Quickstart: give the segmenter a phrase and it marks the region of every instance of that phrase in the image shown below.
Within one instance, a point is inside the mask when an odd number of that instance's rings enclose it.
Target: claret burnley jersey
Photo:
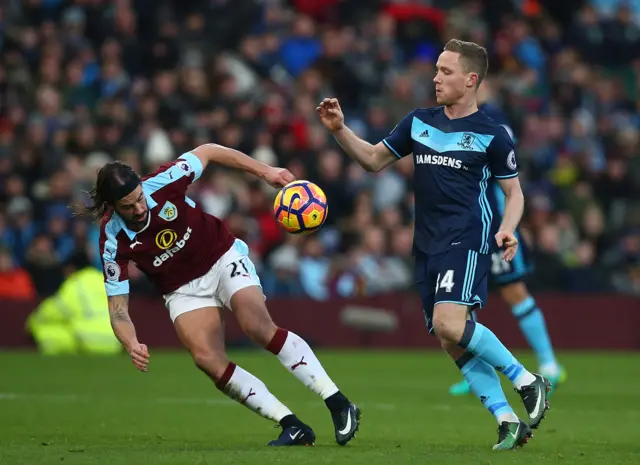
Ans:
[[[109,297],[129,293],[128,264],[133,260],[162,294],[166,294],[207,273],[220,257],[231,248],[235,239],[219,219],[204,212],[186,194],[188,186],[199,178],[203,170],[202,162],[193,154],[188,152],[174,161],[161,166],[158,170],[142,179],[142,189],[146,198],[149,210],[147,225],[139,232],[130,231],[120,216],[114,211],[109,212],[102,221],[100,235],[100,249],[103,265],[106,292]]]

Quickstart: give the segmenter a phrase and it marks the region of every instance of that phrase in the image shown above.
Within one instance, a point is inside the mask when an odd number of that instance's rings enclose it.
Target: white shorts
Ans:
[[[175,322],[176,318],[184,313],[206,307],[226,307],[231,310],[230,301],[232,296],[238,291],[244,288],[261,284],[254,265],[248,256],[249,250],[247,244],[240,239],[236,239],[233,245],[214,265],[206,274],[189,282],[171,293],[164,295],[165,305],[169,311],[171,319]]]

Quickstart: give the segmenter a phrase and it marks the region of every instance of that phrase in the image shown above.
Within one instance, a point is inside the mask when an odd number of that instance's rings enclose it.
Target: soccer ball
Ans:
[[[276,220],[287,232],[294,234],[300,234],[304,235],[313,233],[323,225],[326,219],[328,211],[328,207],[326,197],[324,193],[316,184],[303,180],[298,180],[290,183],[283,187],[277,195],[274,202],[274,212]]]

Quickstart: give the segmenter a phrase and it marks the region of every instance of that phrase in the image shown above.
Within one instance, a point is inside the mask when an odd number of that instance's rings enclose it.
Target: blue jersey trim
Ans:
[[[104,246],[103,259],[106,267],[106,263],[116,263],[116,261],[118,246],[116,237],[122,229],[126,229],[120,217],[114,214],[105,226],[106,241]],[[105,282],[105,288],[107,296],[121,295],[129,293],[130,286],[128,280],[122,281],[111,281],[107,279]]]
[[[203,164],[197,156],[191,152],[187,152],[183,154],[178,158],[187,161],[194,173],[195,174],[194,181],[198,180],[201,176],[203,172],[204,168]]]
[[[469,131],[446,133],[422,121],[418,118],[414,117],[412,122],[411,131],[411,136],[413,140],[421,144],[430,148],[439,153],[462,151],[471,151],[475,152],[486,153],[488,147],[494,138],[494,135],[482,134]]]
[[[434,303],[434,307],[439,304],[447,303],[451,303],[456,304],[468,306],[473,306],[477,304],[477,302],[470,302],[458,301],[447,300],[443,301],[437,301]]]
[[[455,304],[481,308],[484,306],[484,301],[482,300],[476,295],[477,296],[474,296],[473,300],[469,302],[461,301],[446,300],[440,301],[435,301],[434,303],[434,307],[442,303],[451,303]],[[433,327],[430,331],[430,333],[433,332]]]
[[[203,171],[203,166],[199,158],[190,152],[187,152],[179,157],[175,164],[170,167],[166,170],[151,177],[143,181],[143,189],[147,195],[147,202],[150,209],[155,207],[158,204],[150,196],[162,188],[187,176],[194,173],[194,181],[200,178]]]
[[[493,213],[488,200],[486,192],[488,179],[490,178],[491,172],[488,165],[485,165],[482,170],[483,176],[480,182],[480,193],[478,200],[480,206],[482,223],[483,224],[481,242],[480,253],[489,253],[489,235],[491,228]]]
[[[387,148],[399,159],[401,159],[402,158],[394,148],[384,139],[382,141]]]
[[[473,284],[475,279],[475,275],[477,267],[477,263],[478,253],[469,249],[467,259],[467,264],[465,274],[463,289],[461,296],[464,301],[468,301],[472,300],[472,294]]]
[[[495,175],[493,176],[497,179],[508,179],[513,178],[517,176],[518,176],[518,172],[515,172],[515,173],[508,175],[499,176]]]
[[[111,228],[115,231],[114,236],[121,230],[124,231],[130,240],[133,240],[137,234],[137,232],[130,230],[120,215],[115,211],[114,211],[110,220],[106,225],[112,224]],[[143,192],[145,196],[149,210],[156,206],[157,204],[145,187],[144,181],[142,185]],[[148,218],[148,222],[150,222],[150,215]]]

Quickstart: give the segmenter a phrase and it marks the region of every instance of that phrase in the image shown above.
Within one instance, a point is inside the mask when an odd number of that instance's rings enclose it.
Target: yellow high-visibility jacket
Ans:
[[[54,295],[44,300],[30,316],[27,321],[27,328],[33,336],[41,353],[48,355],[77,353],[114,354],[121,352],[122,348],[111,327],[102,273],[94,268],[88,267],[71,274]]]

